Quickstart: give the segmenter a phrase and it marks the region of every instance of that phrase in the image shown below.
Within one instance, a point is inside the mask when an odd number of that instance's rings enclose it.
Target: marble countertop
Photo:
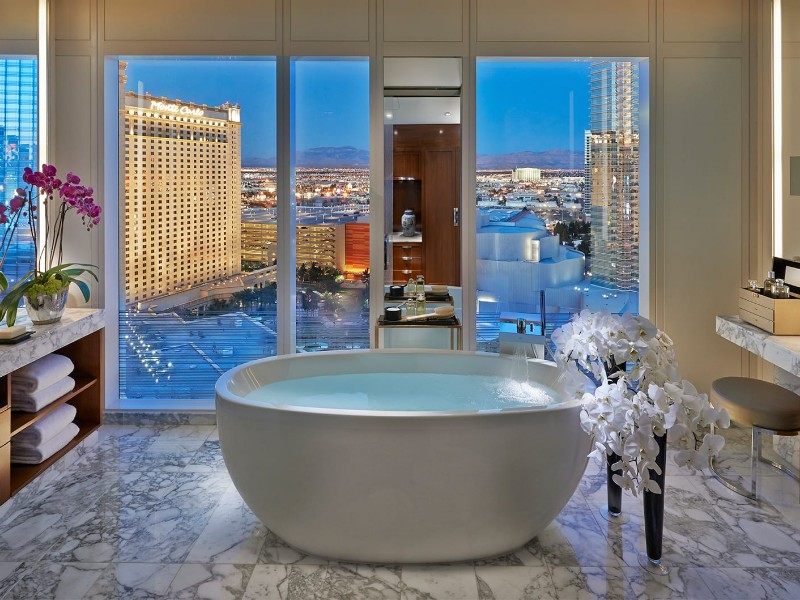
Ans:
[[[773,364],[796,376],[800,376],[800,336],[777,336],[743,321],[737,316],[716,316],[716,331],[718,335],[735,344],[746,349]]]
[[[18,314],[16,324],[25,325],[27,329],[34,332],[32,336],[26,340],[12,345],[0,345],[0,377],[7,374],[104,327],[104,311],[100,309],[82,308],[67,308],[60,322],[54,324],[37,326],[33,326],[23,309]]]
[[[422,243],[422,235],[419,231],[413,236],[403,236],[401,232],[394,232],[389,235],[389,240],[393,243]]]

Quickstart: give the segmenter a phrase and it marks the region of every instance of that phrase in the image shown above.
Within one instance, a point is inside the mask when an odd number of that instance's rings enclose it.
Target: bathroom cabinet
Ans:
[[[460,285],[460,235],[459,217],[460,203],[460,125],[417,125],[394,125],[393,147],[392,224],[393,259],[392,278],[395,283],[404,283],[411,275],[404,272],[408,270],[425,275],[426,282],[438,284]],[[419,247],[410,252],[408,248],[396,249],[403,211],[410,209],[415,213]],[[411,240],[399,238],[399,245],[408,245]],[[413,261],[401,259],[413,256]]]
[[[7,500],[81,442],[101,425],[103,408],[104,338],[102,311],[94,309],[67,309],[61,322],[52,325],[34,326],[28,323],[28,329],[34,330],[34,336],[18,344],[0,346],[0,504]],[[76,367],[71,375],[76,381],[76,386],[72,391],[35,413],[12,411],[11,384],[16,370],[50,353],[58,353],[69,357]],[[74,421],[80,428],[78,435],[64,448],[48,459],[37,465],[11,464],[10,459],[10,441],[13,436],[49,414],[63,403],[70,403],[78,410]],[[17,322],[25,322],[26,317],[20,317]]]

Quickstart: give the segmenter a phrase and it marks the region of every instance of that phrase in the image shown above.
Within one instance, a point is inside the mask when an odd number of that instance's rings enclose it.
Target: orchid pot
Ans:
[[[18,188],[8,206],[0,202],[0,224],[7,224],[0,245],[0,268],[6,257],[15,231],[19,226],[28,229],[32,237],[36,262],[35,268],[24,275],[11,288],[0,270],[0,291],[8,291],[0,303],[0,320],[4,317],[9,327],[14,325],[19,305],[23,301],[33,324],[44,324],[57,322],[63,314],[71,282],[77,285],[87,303],[90,296],[90,287],[81,277],[87,275],[98,281],[95,265],[63,262],[63,238],[66,215],[73,211],[80,216],[87,231],[100,222],[101,207],[94,203],[93,188],[80,185],[80,178],[68,172],[65,182],[58,178],[55,166],[44,164],[41,172],[26,168],[22,178],[28,188]]]

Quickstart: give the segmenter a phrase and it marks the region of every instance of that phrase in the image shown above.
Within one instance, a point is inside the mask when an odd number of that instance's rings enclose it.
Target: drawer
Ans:
[[[422,272],[419,268],[415,269],[410,268],[402,269],[395,268],[392,273],[392,279],[393,283],[400,284],[406,284],[409,278],[413,278],[416,279],[418,275],[422,274]]]
[[[742,309],[740,304],[739,314],[740,318],[744,321],[762,329],[770,333],[774,333],[774,320],[766,319],[758,315]]]
[[[744,300],[757,305],[763,308],[774,311],[776,299],[747,289],[739,288],[739,297],[740,301]]]
[[[760,304],[753,302],[749,299],[741,298],[740,296],[739,303],[739,309],[756,315],[762,318],[772,321],[774,320],[774,311],[772,308],[768,308]]]
[[[5,444],[10,441],[10,429],[11,413],[10,409],[7,408],[0,413],[0,445]]]

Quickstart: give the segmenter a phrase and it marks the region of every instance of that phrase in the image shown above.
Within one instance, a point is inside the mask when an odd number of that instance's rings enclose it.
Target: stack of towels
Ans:
[[[27,427],[12,438],[10,454],[11,462],[26,464],[39,464],[49,458],[69,443],[79,432],[79,428],[73,421],[77,412],[76,408],[69,404],[63,404],[43,418]]]
[[[11,376],[11,407],[12,411],[38,412],[75,388],[76,381],[70,376],[75,366],[69,358],[61,355],[50,354],[14,372]],[[75,407],[69,404],[63,404],[44,417],[31,424],[14,436],[11,441],[11,461],[15,463],[38,464],[46,460],[67,445],[79,432],[79,427],[73,422],[77,412]]]
[[[74,364],[68,357],[56,354],[51,354],[37,360],[11,374],[11,409],[16,411],[37,412],[72,390],[75,386],[75,380],[69,376],[74,368]]]

